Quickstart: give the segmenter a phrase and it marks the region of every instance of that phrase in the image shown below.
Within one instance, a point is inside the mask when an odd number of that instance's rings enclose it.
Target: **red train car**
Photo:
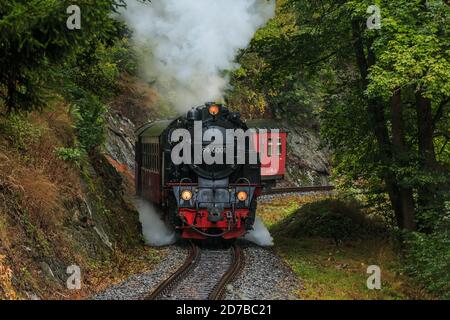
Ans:
[[[278,180],[283,180],[286,172],[287,139],[289,132],[286,128],[278,125],[271,120],[264,119],[248,120],[247,123],[247,127],[256,129],[255,147],[260,156],[261,162],[261,179],[266,188],[270,188],[274,186]]]

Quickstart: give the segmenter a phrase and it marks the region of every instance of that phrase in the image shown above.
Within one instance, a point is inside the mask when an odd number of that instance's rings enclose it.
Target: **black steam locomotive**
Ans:
[[[144,125],[136,131],[136,172],[135,177],[137,194],[162,208],[166,222],[174,226],[183,238],[199,239],[214,238],[233,239],[243,235],[252,228],[255,219],[257,199],[262,189],[262,180],[278,179],[283,177],[286,141],[286,133],[278,133],[275,142],[270,133],[261,134],[257,127],[252,131],[241,118],[239,113],[231,112],[222,104],[208,103],[203,106],[191,110],[185,115],[174,120],[158,121]],[[274,156],[282,162],[277,164],[275,172],[270,165],[261,166],[261,157]],[[236,143],[231,148],[225,143],[231,132],[237,132],[246,134],[239,145],[235,136],[231,137]],[[238,155],[244,156],[245,161],[239,160]]]

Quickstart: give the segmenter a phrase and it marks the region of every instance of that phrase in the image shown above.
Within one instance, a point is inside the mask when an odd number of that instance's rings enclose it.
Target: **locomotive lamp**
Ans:
[[[209,113],[213,116],[215,116],[219,114],[220,110],[219,106],[217,105],[211,105],[209,108]]]
[[[238,192],[237,197],[239,201],[243,202],[247,200],[248,196],[247,192],[243,191],[239,191],[241,192]]]
[[[183,190],[181,194],[181,198],[185,201],[190,201],[192,198],[192,192],[189,190]]]

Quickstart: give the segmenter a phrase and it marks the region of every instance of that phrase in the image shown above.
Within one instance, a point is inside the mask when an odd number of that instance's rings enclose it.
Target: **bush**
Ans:
[[[79,165],[83,155],[83,151],[77,148],[60,148],[56,150],[56,151],[58,158],[62,160],[67,162],[71,162],[77,165],[78,166]]]
[[[10,141],[12,146],[21,151],[26,151],[31,145],[36,143],[39,139],[42,133],[40,128],[30,122],[26,115],[23,115],[19,113],[14,113],[9,115],[0,122],[0,132],[6,135]]]
[[[339,200],[329,199],[307,204],[303,206],[288,218],[275,227],[275,231],[286,235],[290,237],[317,237],[333,239],[337,243],[352,240],[365,238],[369,236],[377,236],[384,235],[386,232],[384,225],[377,221],[370,219],[364,214],[356,203],[350,203]]]
[[[427,234],[417,232],[406,235],[405,248],[406,252],[405,271],[416,279],[417,281],[431,292],[439,295],[446,299],[450,299],[450,202],[446,202],[445,212],[440,214],[440,218],[436,224],[436,227],[433,233]]]
[[[98,151],[99,148],[102,147],[106,139],[105,128],[105,123],[104,116],[107,111],[106,106],[102,103],[98,97],[78,88],[72,92],[73,96],[74,106],[72,112],[75,118],[75,127],[78,140],[81,146],[88,154],[92,154]]]
[[[410,234],[406,243],[407,247],[405,271],[431,292],[439,295],[446,299],[450,299],[450,232],[445,232],[428,235],[420,233],[414,233]]]

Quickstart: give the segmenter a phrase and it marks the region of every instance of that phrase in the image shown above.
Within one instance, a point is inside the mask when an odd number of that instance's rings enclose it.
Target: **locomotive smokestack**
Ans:
[[[202,104],[206,101],[221,100],[228,83],[227,77],[223,74],[223,70],[234,70],[237,66],[234,60],[239,50],[247,47],[257,29],[263,26],[275,13],[275,5],[274,0],[155,0],[145,4],[136,0],[126,0],[128,7],[123,13],[124,18],[134,31],[134,43],[141,49],[145,48],[141,63],[141,72],[147,81],[154,81],[159,93],[180,111],[187,111],[188,107]]]

